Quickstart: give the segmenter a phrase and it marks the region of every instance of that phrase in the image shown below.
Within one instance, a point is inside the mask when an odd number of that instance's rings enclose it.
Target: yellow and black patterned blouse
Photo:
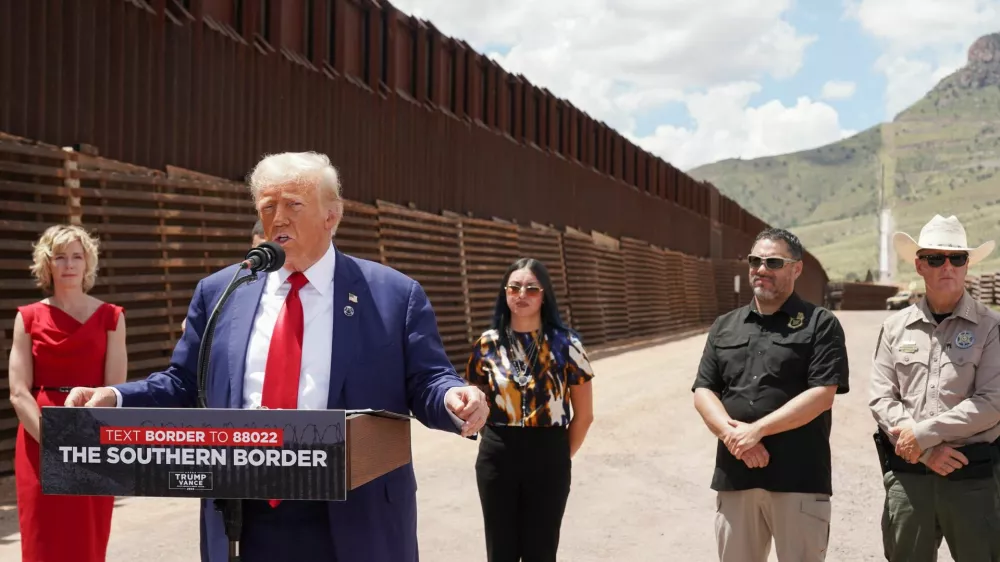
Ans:
[[[538,346],[538,360],[526,385],[522,387],[515,382],[516,375],[511,361],[515,355],[499,343],[499,334],[495,329],[484,333],[475,344],[466,369],[466,379],[472,384],[488,387],[487,395],[490,401],[490,413],[487,423],[493,425],[537,427],[568,426],[571,418],[569,396],[570,386],[585,383],[593,378],[594,374],[581,340],[562,330],[554,330],[544,335],[541,330],[528,333],[513,333],[524,349],[528,349],[533,338]]]

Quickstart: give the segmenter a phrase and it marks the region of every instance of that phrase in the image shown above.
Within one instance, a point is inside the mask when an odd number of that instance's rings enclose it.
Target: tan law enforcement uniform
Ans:
[[[913,562],[935,559],[942,535],[948,540],[952,552],[964,552],[967,560],[1000,561],[1000,491],[998,487],[1000,452],[996,444],[1000,431],[1000,315],[974,299],[966,292],[951,315],[938,324],[924,299],[885,320],[874,357],[870,407],[881,431],[884,480],[887,495],[882,524],[886,559]],[[942,478],[923,463],[930,457],[933,447],[943,444],[953,447],[969,457],[970,464]],[[916,439],[922,451],[921,462],[910,465],[894,454],[895,439],[888,436],[891,427],[913,425]]]

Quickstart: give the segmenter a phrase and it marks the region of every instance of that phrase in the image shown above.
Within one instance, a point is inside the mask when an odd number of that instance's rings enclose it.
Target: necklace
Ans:
[[[514,379],[517,384],[522,387],[526,386],[530,380],[531,374],[538,355],[538,346],[533,336],[527,352],[509,328],[507,334],[514,356],[512,363],[515,375]]]

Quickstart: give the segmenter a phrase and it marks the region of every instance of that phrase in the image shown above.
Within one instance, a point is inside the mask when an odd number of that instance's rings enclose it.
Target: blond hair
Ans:
[[[288,183],[311,183],[316,186],[321,203],[329,210],[334,211],[338,218],[332,229],[331,236],[335,235],[344,211],[341,182],[337,169],[332,165],[328,156],[315,152],[301,152],[295,153],[287,152],[265,156],[250,172],[247,180],[254,204],[258,204],[261,191],[272,186]]]
[[[83,249],[86,266],[83,278],[82,287],[84,292],[88,292],[95,284],[98,266],[98,240],[87,233],[82,227],[74,225],[56,225],[48,228],[33,246],[33,264],[30,269],[36,280],[36,285],[46,292],[52,292],[52,276],[50,262],[57,253],[75,241],[79,241]]]
[[[298,182],[315,182],[326,202],[335,202],[340,200],[342,196],[339,174],[326,155],[314,152],[301,152],[299,153],[285,153],[269,155],[262,159],[249,174],[248,182],[254,203],[258,200],[261,190],[274,185]]]

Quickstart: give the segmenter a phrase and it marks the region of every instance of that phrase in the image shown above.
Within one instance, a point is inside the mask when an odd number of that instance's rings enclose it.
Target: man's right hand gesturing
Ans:
[[[113,390],[109,387],[100,387],[96,388],[84,387],[74,387],[66,398],[64,405],[68,407],[116,407],[118,401],[117,396]]]

